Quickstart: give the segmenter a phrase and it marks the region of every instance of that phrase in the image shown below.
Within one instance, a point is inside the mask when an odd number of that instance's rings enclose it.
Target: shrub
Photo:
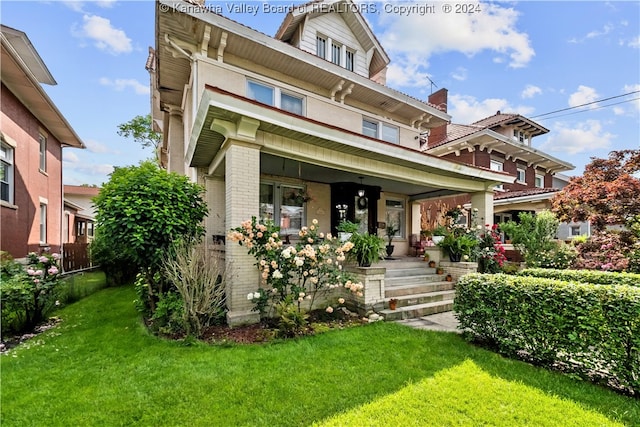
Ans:
[[[225,312],[225,289],[227,282],[224,267],[224,261],[218,253],[206,256],[205,248],[192,243],[180,242],[176,246],[172,254],[168,255],[164,267],[164,274],[180,295],[183,306],[183,320],[187,334],[201,337],[204,327],[220,322]]]
[[[182,298],[177,292],[171,291],[160,294],[155,310],[150,319],[150,325],[152,330],[165,334],[179,334],[186,331],[184,308],[184,304]]]
[[[207,214],[207,208],[203,198],[204,189],[184,176],[161,169],[150,161],[146,161],[137,166],[116,168],[94,201],[97,211],[97,233],[107,246],[122,260],[133,266],[140,272],[146,276],[149,299],[148,303],[152,311],[159,294],[168,292],[169,288],[157,272],[161,271],[165,254],[171,247],[173,242],[182,238],[199,240],[204,234],[203,220]]]
[[[546,366],[558,365],[585,378],[602,378],[615,381],[624,389],[637,394],[640,390],[640,289],[629,286],[595,285],[529,277],[472,274],[463,277],[457,282],[454,306],[461,326],[470,335],[487,341],[495,345],[501,353],[516,355]]]
[[[577,245],[578,256],[575,264],[576,268],[597,270],[614,271],[623,271],[627,269],[629,264],[629,259],[627,255],[631,250],[634,241],[633,234],[629,232],[603,231],[599,231],[593,235],[584,243]]]
[[[46,254],[38,255],[30,252],[27,256],[27,264],[23,269],[14,261],[10,260],[3,262],[0,298],[2,318],[2,331],[7,332],[19,332],[32,330],[45,319],[47,314],[55,307],[61,269],[58,263],[60,256],[56,254]]]
[[[515,248],[522,253],[526,265],[532,267],[537,267],[541,266],[541,260],[554,258],[553,252],[556,250],[556,245],[553,241],[558,229],[559,223],[554,214],[548,211],[543,211],[534,215],[527,212],[521,212],[518,217],[519,222],[509,221],[500,225],[500,230],[504,232],[510,237]]]
[[[494,224],[491,228],[487,227],[484,233],[480,235],[478,250],[478,271],[482,273],[497,273],[501,271],[506,260],[505,251],[498,233],[498,225]]]
[[[623,285],[640,287],[640,274],[590,270],[560,270],[536,268],[528,268],[516,273],[522,276],[528,276],[578,282],[605,285]]]

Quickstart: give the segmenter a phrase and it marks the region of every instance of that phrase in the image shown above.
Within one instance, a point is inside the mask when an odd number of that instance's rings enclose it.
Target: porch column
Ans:
[[[185,173],[185,147],[184,140],[183,115],[183,110],[176,106],[169,106],[169,127],[168,131],[169,135],[169,148],[168,171],[183,174]]]
[[[227,231],[238,226],[244,221],[259,216],[260,153],[260,146],[232,139],[225,142],[228,146],[225,155],[225,207],[226,227]],[[255,266],[255,258],[247,253],[247,248],[238,244],[227,240],[226,244],[225,263],[227,269],[230,273],[226,289],[227,313],[227,321],[230,326],[259,322],[259,313],[251,310],[254,306],[247,298],[248,293],[257,290],[259,283],[258,271]]]
[[[412,202],[411,205],[411,229],[410,234],[416,234],[420,239],[421,225],[421,204],[418,202]]]
[[[471,193],[471,207],[474,209],[478,209],[477,216],[479,224],[483,226],[486,224],[493,225],[494,221],[493,198],[493,191],[482,191],[482,192]]]

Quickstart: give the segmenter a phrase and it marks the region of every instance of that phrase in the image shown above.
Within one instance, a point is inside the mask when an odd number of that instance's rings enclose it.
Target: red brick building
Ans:
[[[60,252],[62,241],[63,194],[62,177],[62,150],[66,147],[85,148],[84,144],[43,89],[42,84],[54,85],[56,82],[24,32],[0,25],[1,45],[0,164],[0,250],[9,252],[14,258],[23,258],[27,253],[45,251]]]

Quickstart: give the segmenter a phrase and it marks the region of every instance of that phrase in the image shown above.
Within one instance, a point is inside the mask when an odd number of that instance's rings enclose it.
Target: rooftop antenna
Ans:
[[[429,76],[427,76],[425,77],[429,80],[431,87],[431,94],[433,94],[433,88],[436,87],[436,88],[438,87]]]

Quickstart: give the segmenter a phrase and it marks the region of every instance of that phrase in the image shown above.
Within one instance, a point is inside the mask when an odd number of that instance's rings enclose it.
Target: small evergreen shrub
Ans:
[[[623,285],[640,287],[640,274],[632,273],[622,273],[605,271],[589,270],[560,270],[537,268],[527,268],[516,273],[522,276],[528,276],[586,283],[605,285]]]

